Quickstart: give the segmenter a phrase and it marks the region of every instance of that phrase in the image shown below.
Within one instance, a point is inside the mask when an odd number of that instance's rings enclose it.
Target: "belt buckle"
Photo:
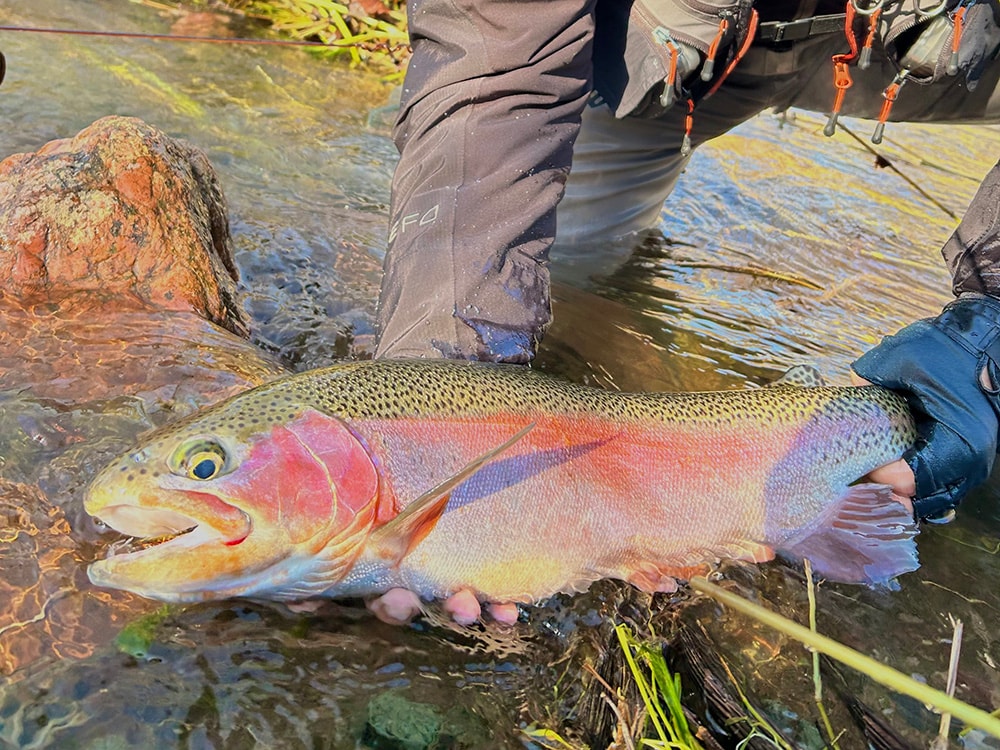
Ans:
[[[775,43],[797,41],[805,39],[809,37],[813,20],[812,18],[804,18],[795,20],[778,22],[774,22],[770,24],[762,24],[762,32],[765,26],[769,26],[773,29],[773,33],[766,36],[762,35],[765,41]]]

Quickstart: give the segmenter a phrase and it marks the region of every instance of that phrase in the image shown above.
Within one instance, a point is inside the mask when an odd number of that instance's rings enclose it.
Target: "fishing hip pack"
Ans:
[[[785,47],[817,34],[843,34],[843,52],[833,55],[831,70],[835,92],[825,133],[832,136],[847,92],[853,83],[852,70],[865,71],[871,64],[873,52],[891,63],[896,75],[885,81],[882,106],[872,140],[878,144],[904,83],[931,84],[963,72],[967,90],[972,90],[1000,47],[1000,0],[846,0],[839,6],[824,2],[825,14],[808,14],[818,3],[785,4],[788,20],[759,23],[753,0],[636,0],[632,2],[597,2],[593,76],[599,100],[609,105],[615,116],[658,117],[677,105],[687,108],[686,130],[690,133],[696,104],[719,88],[752,45]],[[884,76],[881,65],[867,74]],[[779,10],[768,6],[769,14]]]

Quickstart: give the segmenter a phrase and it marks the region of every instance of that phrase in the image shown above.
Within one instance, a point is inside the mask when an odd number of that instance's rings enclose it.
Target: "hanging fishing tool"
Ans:
[[[869,67],[871,58],[871,49],[873,45],[884,0],[878,0],[873,4],[863,8],[858,5],[857,0],[849,0],[845,6],[844,32],[850,51],[832,56],[836,94],[829,118],[823,132],[828,137],[834,135],[847,90],[854,84],[849,71],[849,65],[857,59],[859,68],[863,70]],[[855,28],[855,20],[859,16],[868,18],[868,30],[863,46],[859,48]]]
[[[885,125],[891,112],[892,107],[898,96],[900,90],[905,83],[911,71],[908,69],[904,68],[894,77],[893,82],[889,84],[883,92],[884,101],[874,130],[871,138],[871,142],[877,145],[882,142]]]

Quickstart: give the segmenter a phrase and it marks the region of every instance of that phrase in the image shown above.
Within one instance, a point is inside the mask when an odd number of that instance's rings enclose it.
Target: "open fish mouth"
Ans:
[[[236,534],[225,534],[204,519],[197,519],[171,510],[143,508],[131,505],[111,505],[102,509],[97,520],[112,529],[124,534],[126,538],[114,542],[109,546],[105,559],[118,558],[123,556],[136,557],[155,550],[160,553],[166,550],[188,549],[214,543],[230,546],[240,544],[249,532],[250,522],[246,517],[245,531],[235,530]]]
[[[165,545],[181,537],[197,530],[200,527],[196,524],[188,528],[177,532],[150,537],[126,537],[111,543],[106,554],[107,558],[115,557],[119,555],[129,555],[143,552],[157,546]],[[183,540],[187,542],[191,540]]]
[[[165,498],[138,497],[139,504],[117,501],[104,504],[102,495],[91,496],[93,518],[125,536],[109,544],[103,556],[88,565],[88,578],[97,586],[125,590],[162,601],[189,602],[240,595],[246,587],[244,579],[269,562],[269,557],[260,554],[260,539],[251,537],[252,521],[249,515],[236,507],[208,497],[179,493]]]

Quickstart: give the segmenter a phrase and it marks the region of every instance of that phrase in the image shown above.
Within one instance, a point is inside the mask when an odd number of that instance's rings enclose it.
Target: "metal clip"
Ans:
[[[900,90],[905,83],[910,73],[910,69],[902,69],[895,77],[892,83],[883,91],[884,102],[876,125],[871,138],[871,142],[877,145],[882,142],[885,125],[891,112],[892,107],[898,95]]]
[[[940,15],[946,8],[948,4],[948,0],[943,0],[935,7],[928,11],[921,10],[918,0],[915,4],[915,10],[918,17],[925,18]]]
[[[874,5],[872,5],[863,9],[859,6],[857,0],[849,0],[854,10],[858,15],[865,16],[869,16],[882,9],[885,0],[877,0]]]
[[[666,47],[670,56],[670,62],[667,76],[663,80],[664,89],[659,98],[661,106],[668,107],[672,106],[676,97],[674,86],[677,74],[678,60],[680,52],[668,29],[662,26],[657,26],[653,31],[654,38],[660,44]]]

